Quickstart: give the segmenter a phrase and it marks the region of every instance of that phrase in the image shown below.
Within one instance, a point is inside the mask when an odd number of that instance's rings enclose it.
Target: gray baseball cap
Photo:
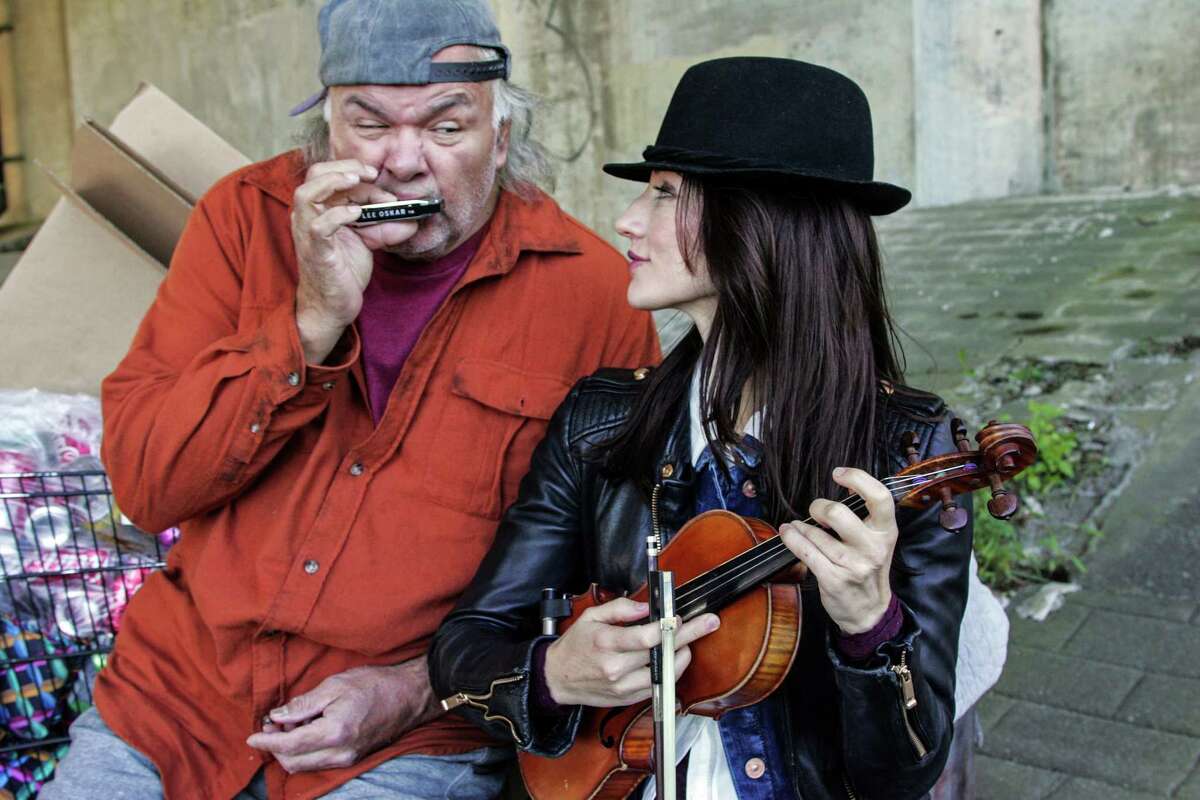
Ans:
[[[501,42],[499,32],[486,0],[330,0],[319,12],[318,24],[321,47],[319,75],[324,88],[291,110],[291,117],[302,113],[322,102],[329,86],[366,84],[385,85],[419,85],[448,82],[477,82],[509,77],[511,54]],[[473,45],[494,49],[497,59],[478,62],[432,62],[434,54],[452,45]]]

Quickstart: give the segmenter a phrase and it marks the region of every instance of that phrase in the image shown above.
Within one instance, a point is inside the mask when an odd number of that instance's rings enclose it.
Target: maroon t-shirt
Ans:
[[[376,252],[372,277],[364,292],[363,303],[358,322],[362,351],[362,360],[371,412],[377,426],[386,408],[388,399],[403,366],[425,327],[466,270],[484,236],[485,227],[450,253],[432,262],[405,261],[385,252]]]

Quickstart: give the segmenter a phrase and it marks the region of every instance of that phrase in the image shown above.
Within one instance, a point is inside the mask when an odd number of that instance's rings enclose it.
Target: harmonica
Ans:
[[[354,227],[359,227],[394,221],[408,221],[422,218],[441,212],[443,204],[441,199],[434,198],[388,202],[363,205],[359,216],[357,220],[349,224]]]

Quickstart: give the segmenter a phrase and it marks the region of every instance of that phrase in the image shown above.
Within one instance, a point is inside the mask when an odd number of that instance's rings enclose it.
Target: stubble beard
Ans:
[[[490,164],[485,173],[469,183],[469,189],[458,203],[445,205],[442,212],[419,223],[418,231],[412,238],[395,246],[385,248],[386,252],[404,260],[413,261],[431,261],[445,256],[483,225],[490,213],[498,171],[494,164]]]

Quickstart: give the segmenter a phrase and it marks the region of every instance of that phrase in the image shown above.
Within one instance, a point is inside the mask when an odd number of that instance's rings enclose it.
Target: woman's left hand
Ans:
[[[844,504],[825,499],[814,500],[808,508],[812,518],[818,524],[835,532],[840,540],[821,528],[798,520],[780,526],[780,535],[785,544],[808,568],[817,580],[822,604],[830,617],[843,633],[851,635],[866,632],[879,623],[890,604],[892,595],[889,576],[893,551],[898,537],[893,496],[885,486],[866,472],[852,468],[838,468],[833,471],[833,480],[863,499],[870,514],[862,520]]]

